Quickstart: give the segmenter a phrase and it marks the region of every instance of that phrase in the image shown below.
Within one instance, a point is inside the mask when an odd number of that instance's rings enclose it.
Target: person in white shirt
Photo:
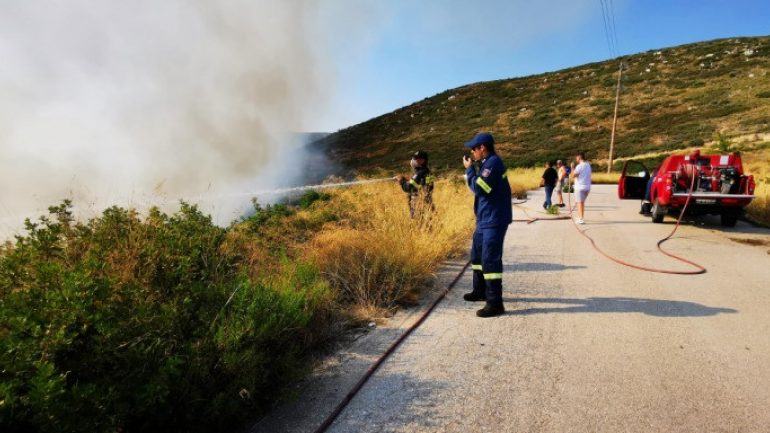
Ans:
[[[585,201],[590,192],[591,184],[591,176],[592,172],[591,165],[585,160],[585,156],[583,152],[579,152],[575,158],[577,165],[573,164],[573,168],[570,175],[573,179],[574,185],[574,190],[576,197],[579,217],[577,221],[578,224],[584,224],[584,217]]]

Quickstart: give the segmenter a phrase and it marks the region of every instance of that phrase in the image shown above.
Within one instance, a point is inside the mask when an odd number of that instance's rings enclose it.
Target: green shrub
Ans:
[[[68,202],[50,209],[52,215],[26,224],[28,233],[0,250],[0,431],[9,432],[223,431],[268,407],[280,388],[300,372],[314,317],[331,295],[315,268],[285,260],[279,277],[259,280],[246,278],[239,255],[223,247],[228,233],[195,207],[183,203],[180,211],[170,216],[153,209],[144,221],[133,211],[114,207],[86,223],[74,223]]]
[[[252,199],[253,213],[242,219],[251,229],[256,229],[264,225],[273,225],[280,222],[286,217],[294,214],[294,209],[293,209],[285,204],[277,204],[261,206],[256,199]]]
[[[305,209],[309,208],[314,202],[319,201],[329,201],[330,195],[326,193],[321,193],[315,190],[309,190],[302,195],[298,200],[298,204],[300,208]]]
[[[714,135],[715,145],[718,150],[725,153],[732,151],[732,144],[729,139],[724,133],[720,132],[716,132]]]

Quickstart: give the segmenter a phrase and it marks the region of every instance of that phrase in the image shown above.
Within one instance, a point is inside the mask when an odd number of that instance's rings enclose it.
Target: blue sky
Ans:
[[[329,56],[336,78],[326,110],[309,125],[312,130],[334,131],[379,115],[450,88],[473,82],[534,74],[611,58],[605,37],[599,0],[574,0],[536,1],[505,0],[469,1],[452,0],[436,1],[393,0],[377,1],[327,2],[318,15],[329,32]],[[613,0],[619,54],[631,54],[650,49],[724,37],[762,35],[770,35],[770,0],[725,1],[706,0],[668,1],[657,0],[649,1]]]

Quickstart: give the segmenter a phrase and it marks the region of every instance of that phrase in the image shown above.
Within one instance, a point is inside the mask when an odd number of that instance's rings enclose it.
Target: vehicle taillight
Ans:
[[[748,182],[747,189],[748,189],[747,193],[750,194],[754,194],[755,188],[755,183],[753,175],[749,175],[748,178]]]

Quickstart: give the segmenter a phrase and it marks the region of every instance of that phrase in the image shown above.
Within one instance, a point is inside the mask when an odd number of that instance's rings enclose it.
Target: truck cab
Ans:
[[[680,211],[686,207],[687,213],[691,215],[712,214],[720,214],[722,226],[732,227],[754,197],[755,184],[753,176],[744,174],[741,157],[739,153],[703,155],[697,150],[687,155],[671,155],[664,159],[657,169],[651,172],[640,162],[631,160],[625,163],[618,184],[618,194],[620,199],[638,199],[647,201],[653,222],[660,223],[669,211]]]

